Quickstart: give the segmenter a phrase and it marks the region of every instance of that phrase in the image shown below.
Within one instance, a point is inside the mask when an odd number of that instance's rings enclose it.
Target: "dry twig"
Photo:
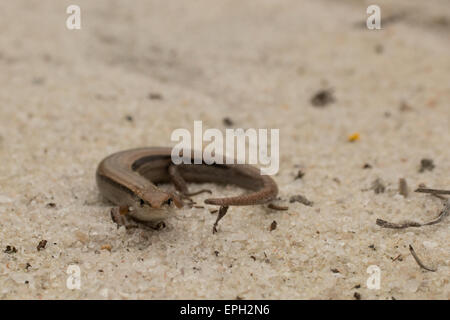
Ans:
[[[227,206],[221,206],[219,210],[219,212],[216,220],[213,226],[213,234],[217,232],[217,227],[218,223],[225,215],[226,214],[229,207]]]
[[[429,193],[434,195],[435,194],[445,194],[450,195],[450,190],[433,189],[427,188],[419,188],[414,191],[416,192],[425,193]]]
[[[269,208],[273,210],[281,211],[285,211],[289,209],[289,207],[285,206],[281,206],[271,203],[268,205],[268,209]]]
[[[436,269],[425,266],[421,260],[419,258],[415,252],[412,246],[413,245],[409,245],[409,250],[411,253],[413,257],[419,266],[424,269],[428,271],[434,272],[438,270]]]
[[[298,202],[307,206],[313,206],[314,203],[302,195],[298,194],[300,195],[297,195],[291,196],[289,202],[291,203]]]
[[[430,221],[425,223],[421,223],[413,221],[405,221],[401,223],[394,223],[379,219],[376,220],[376,224],[380,226],[380,227],[396,229],[402,229],[410,227],[419,227],[436,224],[440,222],[447,216],[450,214],[450,202],[447,202],[446,206],[445,207],[438,216],[438,217]]]
[[[401,223],[394,223],[379,219],[376,220],[376,224],[381,227],[387,228],[398,229],[402,229],[410,227],[419,227],[437,224],[438,223],[442,221],[446,216],[450,215],[450,200],[447,200],[444,208],[436,218],[432,220],[425,223],[421,223],[413,221],[405,221]]]

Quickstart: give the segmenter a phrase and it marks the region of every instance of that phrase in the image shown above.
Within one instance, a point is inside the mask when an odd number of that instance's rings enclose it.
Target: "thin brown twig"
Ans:
[[[394,223],[386,221],[382,219],[377,219],[376,222],[377,225],[384,228],[398,229],[402,229],[410,227],[420,227],[423,225],[422,224],[417,222],[411,221],[405,221],[401,223]]]
[[[216,220],[213,226],[213,234],[217,232],[217,227],[218,223],[225,215],[226,214],[229,207],[227,206],[221,206],[219,210],[219,212]]]
[[[440,199],[443,200],[447,200],[447,197],[441,195],[444,194],[450,194],[450,191],[448,190],[432,189],[423,187],[419,187],[419,188],[414,191],[416,192],[425,193],[429,193],[430,195]]]
[[[271,210],[285,211],[289,209],[289,207],[285,206],[281,206],[271,203],[268,206],[268,208],[273,209]]]
[[[394,258],[393,259],[391,258],[393,262],[401,258],[403,256],[400,254],[398,255]]]
[[[394,223],[379,219],[376,220],[376,224],[381,227],[387,228],[398,229],[402,229],[410,227],[419,227],[437,224],[438,223],[442,221],[446,216],[450,215],[450,200],[447,200],[447,202],[444,208],[436,218],[432,220],[425,223],[421,223],[413,221],[405,221],[401,223]]]
[[[419,188],[414,191],[416,192],[424,193],[439,194],[445,194],[450,195],[450,190],[433,189],[427,188]]]
[[[421,260],[419,258],[415,252],[415,251],[411,244],[409,246],[409,250],[415,260],[420,267],[428,271],[434,272],[438,270],[430,267],[425,266]]]

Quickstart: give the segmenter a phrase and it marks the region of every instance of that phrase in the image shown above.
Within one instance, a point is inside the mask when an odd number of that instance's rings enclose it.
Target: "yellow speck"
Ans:
[[[352,134],[348,137],[348,141],[350,142],[354,142],[360,140],[360,134],[358,133],[354,133]]]
[[[107,250],[111,252],[112,247],[110,246],[112,245],[106,244],[101,246],[101,250]]]

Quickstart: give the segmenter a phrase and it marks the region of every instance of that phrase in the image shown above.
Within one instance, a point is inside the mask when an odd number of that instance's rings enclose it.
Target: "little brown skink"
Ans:
[[[224,184],[233,184],[251,191],[242,195],[231,197],[206,199],[205,203],[223,207],[249,205],[264,204],[274,200],[278,192],[277,183],[269,176],[260,174],[260,170],[249,165],[241,164],[189,164],[173,165],[171,158],[171,148],[157,147],[149,147],[123,151],[115,153],[102,160],[97,169],[96,176],[97,184],[101,194],[107,199],[118,206],[115,212],[122,216],[127,216],[142,222],[152,222],[164,219],[173,208],[173,204],[179,208],[184,204],[175,193],[162,190],[155,185],[161,183],[173,182],[176,188],[183,194],[188,195],[186,182],[204,183],[209,182]]]

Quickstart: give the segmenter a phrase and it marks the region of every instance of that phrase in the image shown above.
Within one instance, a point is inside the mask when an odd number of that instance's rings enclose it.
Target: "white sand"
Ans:
[[[370,31],[357,23],[364,22],[367,3],[356,1],[204,1],[134,1],[132,6],[120,1],[77,1],[82,11],[82,30],[69,32],[65,27],[67,1],[4,1],[0,6],[0,298],[73,299],[107,298],[112,299],[236,298],[255,299],[352,299],[356,291],[365,299],[450,299],[449,219],[433,226],[400,230],[383,229],[375,225],[375,219],[428,221],[442,209],[442,201],[411,191],[422,182],[431,187],[450,188],[450,57],[450,6],[448,1],[378,1],[384,17],[406,11],[405,18],[385,25],[382,31]],[[275,177],[288,212],[271,211],[261,206],[231,208],[214,236],[211,231],[215,218],[207,209],[184,209],[167,221],[167,228],[159,232],[117,229],[109,216],[110,205],[101,200],[93,174],[100,159],[115,151],[140,146],[170,145],[170,132],[179,127],[192,129],[194,120],[203,120],[205,127],[225,128],[221,119],[229,116],[239,128],[280,128],[280,172]],[[310,97],[321,88],[333,88],[336,102],[324,108],[311,107]],[[79,265],[81,272],[81,290],[69,290],[66,285],[68,265]],[[381,270],[380,290],[367,289],[368,266],[377,265]],[[438,268],[436,272],[422,271],[408,251],[411,243],[425,264]],[[378,176],[386,185],[386,193],[364,192]],[[406,177],[411,193],[407,200],[398,194],[397,182]],[[312,207],[286,201],[294,194],[302,194],[315,203]],[[422,158],[432,158],[436,166],[433,171],[417,172]],[[236,194],[236,188],[210,185],[216,195]],[[346,137],[357,131],[362,138],[350,144]],[[49,240],[44,251],[35,248],[42,239]],[[300,167],[306,173],[302,180],[293,180]],[[149,93],[161,93],[163,100],[149,100]],[[16,253],[3,253],[8,244],[18,249]],[[271,221],[277,220],[278,228],[269,233]],[[399,110],[403,101],[413,110]],[[374,168],[361,169],[366,162]]]

